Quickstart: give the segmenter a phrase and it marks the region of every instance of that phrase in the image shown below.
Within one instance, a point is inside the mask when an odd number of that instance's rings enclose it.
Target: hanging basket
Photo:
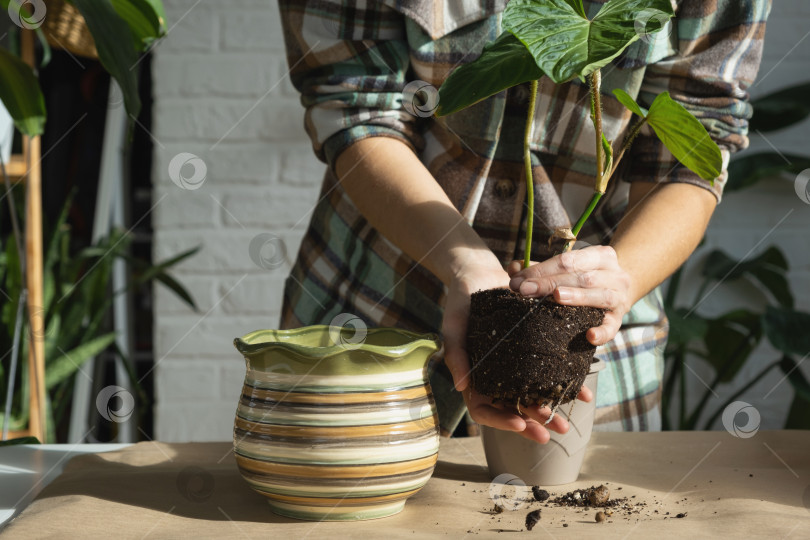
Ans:
[[[61,0],[45,0],[46,14],[42,28],[44,34],[48,42],[53,48],[66,50],[73,54],[90,58],[97,59],[98,55],[93,38],[87,26],[83,17],[76,7]]]

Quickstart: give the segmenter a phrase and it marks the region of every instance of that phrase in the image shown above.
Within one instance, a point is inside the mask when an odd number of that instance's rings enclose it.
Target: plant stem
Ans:
[[[572,229],[572,235],[577,236],[585,222],[592,213],[594,209],[603,195],[603,192],[596,191],[593,195],[591,200],[583,213],[577,222]]]
[[[597,69],[591,76],[591,82],[590,87],[592,103],[592,118],[595,129],[596,143],[596,191],[604,194],[605,188],[602,182],[604,171],[604,159],[602,143],[602,137],[603,133],[602,126],[601,94],[600,90],[601,86],[601,72]]]
[[[670,355],[669,357],[672,367],[669,374],[664,383],[662,391],[662,400],[661,404],[662,412],[662,426],[663,430],[667,431],[671,429],[671,424],[669,414],[669,410],[672,400],[673,392],[679,371],[681,368],[675,359],[674,355]],[[667,359],[665,356],[665,366]]]
[[[626,152],[630,147],[646,122],[646,118],[642,118],[639,122],[635,124],[626,138],[618,155],[614,160],[612,168],[606,174],[605,185],[608,182],[617,169],[619,164]]]
[[[601,93],[600,94],[601,80],[601,74],[598,69],[590,77],[591,106],[592,110],[592,121],[595,129],[596,143],[596,176],[594,193],[588,205],[579,218],[574,226],[570,231],[575,238],[579,233],[584,224],[591,215],[605,191],[607,180],[604,169],[604,156],[602,144],[602,139],[603,135],[602,126]],[[566,241],[562,251],[565,252],[570,251],[574,246],[576,239]]]
[[[703,395],[698,405],[693,411],[686,423],[681,429],[694,429],[701,411],[703,410],[714,392],[714,390],[720,383],[730,373],[734,366],[738,356],[742,354],[752,337],[749,333],[748,338],[743,340],[734,350],[722,367],[717,371],[716,375]]]
[[[711,426],[723,412],[728,405],[730,404],[749,389],[760,382],[761,378],[765,376],[772,369],[779,366],[780,361],[778,360],[769,365],[759,373],[752,378],[751,381],[735,393],[724,403],[720,407],[707,421],[703,429],[705,430],[709,430]]]
[[[531,260],[531,253],[533,226],[534,208],[534,199],[533,180],[530,147],[538,86],[538,81],[534,79],[531,83],[530,95],[524,137],[524,161],[527,203],[528,207],[526,226],[526,235],[524,257],[524,268],[529,268]]]

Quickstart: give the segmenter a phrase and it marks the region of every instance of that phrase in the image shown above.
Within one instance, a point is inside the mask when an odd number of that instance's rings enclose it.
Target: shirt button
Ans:
[[[503,178],[501,179],[497,179],[494,184],[494,192],[496,197],[500,199],[507,199],[511,197],[515,194],[516,190],[516,183],[510,179]]]

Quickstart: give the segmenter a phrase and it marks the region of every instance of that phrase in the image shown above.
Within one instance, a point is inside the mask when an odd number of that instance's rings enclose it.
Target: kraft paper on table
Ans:
[[[616,512],[606,523],[594,523],[594,510],[586,512],[534,503],[520,510],[494,514],[480,439],[443,439],[436,473],[423,490],[408,501],[403,512],[390,518],[361,522],[304,522],[272,515],[264,498],[251,490],[238,474],[229,443],[198,443],[180,444],[141,443],[121,451],[75,457],[64,470],[2,533],[7,538],[335,538],[504,537],[500,532],[558,538],[810,538],[810,431],[761,431],[749,439],[739,439],[725,432],[595,433],[578,482],[547,489],[554,494],[606,483],[614,496],[629,497],[633,503],[644,501],[648,504],[628,519]],[[542,519],[531,533],[523,528],[527,512],[541,507]],[[687,513],[684,519],[673,518],[677,513]]]

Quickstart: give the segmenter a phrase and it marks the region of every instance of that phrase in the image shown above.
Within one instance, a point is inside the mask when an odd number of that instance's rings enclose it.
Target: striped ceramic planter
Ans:
[[[322,326],[311,326],[288,331],[262,330],[235,340],[236,348],[246,357],[247,373],[235,420],[234,443],[237,463],[241,473],[252,488],[267,497],[274,512],[290,517],[315,520],[353,520],[385,517],[401,511],[407,498],[417,492],[430,478],[436,462],[439,443],[435,407],[426,376],[426,361],[438,347],[436,337],[387,328],[361,330]]]

